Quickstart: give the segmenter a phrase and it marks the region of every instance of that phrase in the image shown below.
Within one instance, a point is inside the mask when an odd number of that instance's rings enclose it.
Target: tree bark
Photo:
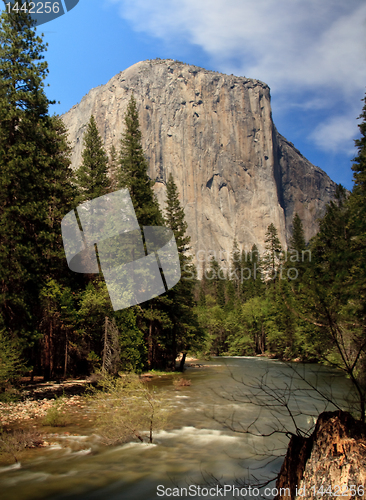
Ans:
[[[180,362],[179,371],[183,372],[184,368],[184,366],[186,358],[186,353],[184,353],[183,352],[182,357]]]

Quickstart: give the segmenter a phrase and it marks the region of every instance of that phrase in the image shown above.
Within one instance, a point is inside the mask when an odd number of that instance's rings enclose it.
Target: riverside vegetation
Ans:
[[[141,142],[136,102],[132,94],[125,118],[125,131],[121,139],[120,150],[105,151],[93,115],[87,125],[81,164],[74,173],[70,167],[70,152],[65,129],[59,117],[48,114],[51,102],[45,95],[43,82],[48,72],[43,53],[46,49],[26,12],[2,12],[0,31],[1,50],[0,55],[0,198],[0,385],[2,398],[13,397],[17,381],[22,374],[41,375],[47,380],[90,373],[100,369],[109,374],[136,373],[151,369],[175,370],[177,355],[181,353],[180,370],[189,352],[204,355],[272,355],[282,358],[324,362],[343,370],[351,380],[357,395],[353,411],[360,420],[365,421],[366,352],[366,99],[360,126],[361,138],[356,140],[357,154],[353,164],[354,188],[350,194],[339,185],[335,199],[328,205],[317,234],[308,244],[304,238],[300,218],[295,214],[288,252],[283,253],[274,224],[268,226],[265,254],[260,255],[254,246],[250,253],[241,252],[234,241],[230,269],[223,270],[216,259],[206,262],[202,279],[198,281],[190,255],[186,223],[173,176],[167,179],[166,207],[160,207],[154,194]],[[128,188],[140,225],[165,225],[174,231],[183,277],[174,288],[148,302],[120,311],[113,311],[102,276],[80,275],[68,269],[63,249],[60,226],[63,215],[82,202],[121,188]],[[152,409],[158,411],[159,403],[152,394],[139,389],[146,406],[140,416],[148,424]],[[122,377],[114,380],[115,387],[128,382]],[[134,434],[131,422],[124,425]],[[117,438],[105,435],[106,442]]]

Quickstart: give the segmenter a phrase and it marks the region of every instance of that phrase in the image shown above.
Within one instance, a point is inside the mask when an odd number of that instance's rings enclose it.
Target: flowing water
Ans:
[[[278,361],[261,358],[232,357],[228,358],[215,358],[208,362],[204,361],[205,367],[187,369],[184,376],[191,380],[191,386],[176,390],[169,380],[160,379],[157,385],[174,411],[163,431],[154,433],[154,444],[132,443],[110,448],[99,446],[97,437],[86,432],[84,436],[64,436],[66,447],[57,445],[34,452],[33,459],[10,467],[0,468],[0,499],[7,500],[76,499],[80,500],[109,499],[147,500],[161,498],[157,494],[159,484],[161,489],[197,485],[208,488],[214,484],[239,484],[272,478],[279,471],[288,440],[284,434],[273,434],[273,429],[295,432],[288,408],[300,428],[308,428],[314,423],[317,414],[325,409],[324,399],[319,393],[325,394],[344,408],[343,396],[350,393],[350,384],[341,374],[326,367],[315,365],[287,365]],[[318,390],[312,389],[294,373],[293,367]],[[334,406],[328,404],[327,410],[335,410]],[[250,433],[245,433],[249,425]],[[209,495],[205,498],[217,498]]]

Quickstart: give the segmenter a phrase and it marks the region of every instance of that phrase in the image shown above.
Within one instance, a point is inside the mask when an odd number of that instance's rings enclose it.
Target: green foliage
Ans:
[[[42,309],[42,319],[40,323],[40,330],[43,334],[44,354],[43,366],[45,377],[49,379],[58,367],[58,372],[62,371],[65,377],[67,373],[67,363],[69,343],[75,341],[75,333],[74,329],[78,319],[76,300],[71,288],[63,284],[52,278],[51,277],[40,291],[40,302]],[[59,364],[63,359],[63,365]]]
[[[361,138],[355,140],[355,145],[358,150],[358,155],[353,159],[354,163],[352,167],[354,174],[354,188],[351,196],[358,197],[365,197],[366,187],[366,95],[363,99],[364,103],[363,109],[361,114],[359,117],[363,121],[358,125],[361,133]],[[363,200],[363,206],[365,203],[363,198]]]
[[[29,16],[23,12],[6,12],[1,13],[0,28],[0,230],[0,313],[6,331],[14,338],[18,337],[31,363],[35,362],[35,347],[40,337],[39,328],[43,315],[39,293],[49,278],[63,275],[66,268],[61,238],[60,223],[63,216],[71,207],[74,195],[71,184],[70,153],[64,126],[59,118],[48,116],[48,107],[51,102],[45,97],[43,80],[48,76],[47,63],[43,61],[45,46],[36,34]]]
[[[101,369],[101,357],[97,355],[94,351],[91,350],[88,354],[87,353],[86,359],[88,363],[89,373],[93,373]]]
[[[270,308],[266,326],[267,334],[267,348],[270,352],[283,359],[291,359],[297,356],[299,351],[295,336],[296,328],[296,319],[293,314],[286,305],[285,300],[288,302],[288,290],[284,282],[280,282],[280,286],[276,288],[275,292],[270,297]]]
[[[112,146],[109,155],[108,171],[109,171],[111,187],[111,191],[113,191],[117,190],[118,182],[118,154],[113,144]]]
[[[187,224],[185,220],[185,215],[180,203],[178,190],[171,173],[170,173],[167,184],[165,215],[165,222],[168,227],[173,230],[177,246],[181,270],[181,279],[172,289],[167,292],[167,296],[170,301],[169,306],[169,314],[172,321],[172,328],[170,332],[169,339],[171,355],[170,367],[175,370],[175,360],[179,352],[186,353],[190,350],[200,348],[203,340],[204,334],[199,325],[197,316],[194,310],[195,303],[194,296],[194,291],[196,280],[196,271],[192,263],[192,257],[186,254],[189,250],[190,238],[187,234]]]
[[[270,316],[270,304],[268,300],[262,297],[257,296],[250,299],[241,305],[236,314],[236,326],[232,330],[232,334],[227,338],[229,346],[228,353],[232,355],[244,355],[261,354],[265,352],[266,346],[267,322]]]
[[[313,349],[322,360],[343,370],[351,380],[358,394],[358,407],[356,411],[361,420],[365,420],[366,408],[366,381],[365,377],[366,357],[366,336],[365,323],[366,315],[365,296],[366,284],[365,261],[365,230],[364,217],[365,199],[363,191],[364,149],[364,138],[355,142],[360,151],[354,166],[355,176],[355,185],[350,197],[342,186],[337,186],[335,198],[327,207],[324,217],[320,220],[319,231],[310,243],[311,262],[307,263],[299,284],[292,284],[292,307],[302,322],[302,328],[306,322],[313,326],[305,334],[304,351],[308,351],[309,341],[313,342]],[[361,126],[361,132],[364,136],[365,128]],[[301,334],[305,331],[301,328]],[[366,118],[365,112],[362,116]]]
[[[241,313],[241,308],[229,312],[229,313],[225,319],[225,326],[227,334],[226,341],[227,350],[224,354],[230,355],[245,356],[255,354],[254,345],[250,330],[245,322],[243,322],[243,316]]]
[[[19,342],[15,341],[8,336],[4,330],[0,330],[0,398],[3,399],[5,389],[17,380],[21,376],[24,371],[24,365],[21,358]]]
[[[218,305],[222,308],[225,306],[225,284],[226,278],[224,270],[220,266],[216,258],[212,257],[209,264],[209,268],[206,275],[207,279],[207,285],[208,291],[215,300]]]
[[[95,119],[92,114],[86,129],[83,139],[82,163],[75,173],[75,181],[79,190],[79,194],[76,201],[76,204],[102,196],[110,191],[110,181],[107,175],[109,159],[104,149],[102,140],[98,131]]]
[[[300,255],[306,248],[306,243],[304,235],[304,232],[301,219],[296,212],[293,219],[292,228],[292,233],[289,244],[290,249],[295,250]]]
[[[354,187],[348,201],[350,212],[349,230],[351,234],[351,238],[352,252],[355,257],[350,275],[349,285],[352,289],[355,296],[358,296],[360,312],[363,318],[366,318],[366,96],[363,100],[365,103],[360,117],[362,121],[359,125],[361,138],[356,140],[355,144],[358,150],[358,154],[354,159],[354,163],[352,167],[354,174]]]
[[[265,241],[265,245],[266,251],[263,257],[263,267],[268,276],[272,281],[276,280],[279,268],[279,264],[282,248],[280,241],[278,237],[278,232],[276,228],[272,222],[267,229]]]
[[[143,334],[138,328],[136,324],[136,318],[134,309],[130,308],[125,310],[117,311],[113,314],[119,331],[121,369],[125,372],[132,371],[140,373],[146,363],[147,351]]]
[[[46,426],[57,427],[61,427],[66,426],[68,421],[65,407],[66,401],[66,397],[60,396],[62,397],[55,397],[55,400],[52,406],[48,410],[44,418],[43,417],[42,425]]]
[[[128,188],[138,220],[140,225],[145,226],[162,225],[163,219],[157,200],[152,189],[153,183],[148,176],[148,165],[145,158],[141,142],[141,132],[139,126],[139,121],[136,100],[132,94],[125,117],[125,130],[122,137],[119,163],[120,167],[118,174],[118,188]]]
[[[219,355],[227,351],[226,338],[227,335],[225,321],[226,315],[223,309],[217,304],[212,296],[208,295],[206,298],[206,305],[203,307],[197,307],[197,312],[199,324],[206,337],[206,342],[202,345],[201,350],[203,354],[207,354],[207,352],[211,352],[212,354]]]
[[[150,387],[141,381],[135,374],[121,374],[121,376],[115,377],[104,375],[99,382],[99,389],[94,389],[89,399],[90,405],[96,416],[96,426],[104,444],[113,445],[126,442],[133,437],[142,442],[147,441],[153,443],[153,433],[163,427],[169,415],[163,400],[155,388]]]
[[[241,263],[241,254],[236,239],[234,239],[232,252],[231,256],[230,277],[233,283],[237,296],[241,295],[240,294],[241,282],[242,273],[241,272],[242,268]]]
[[[262,261],[257,246],[254,244],[251,249],[251,251],[247,253],[243,251],[241,255],[241,295],[244,300],[248,300],[255,297],[262,295],[264,292],[263,269]]]
[[[148,165],[143,153],[136,100],[132,94],[125,117],[125,130],[122,136],[119,163],[119,169],[117,174],[118,182],[118,188],[128,188],[137,218],[140,226],[152,226],[163,225],[163,217],[158,203],[152,188],[153,183],[148,176]],[[171,329],[172,325],[168,312],[170,300],[167,296],[160,296],[134,308],[134,312],[138,329],[143,332],[145,345],[147,346],[147,352],[146,367],[151,368],[165,365],[167,360],[166,331]]]

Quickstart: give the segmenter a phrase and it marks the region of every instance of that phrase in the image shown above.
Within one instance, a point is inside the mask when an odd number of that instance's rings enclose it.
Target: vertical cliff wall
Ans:
[[[266,229],[271,222],[278,228],[281,242],[285,247],[290,233],[293,215],[297,211],[303,220],[306,238],[313,236],[317,230],[316,219],[322,215],[326,204],[333,197],[335,185],[323,171],[306,160],[293,145],[278,133],[272,121],[269,87],[261,81],[217,73],[170,60],[142,61],[113,77],[107,84],[91,90],[82,100],[63,116],[73,149],[72,163],[75,168],[80,164],[83,134],[91,113],[95,116],[98,127],[108,152],[112,144],[118,149],[124,125],[122,121],[132,92],[137,100],[144,148],[150,167],[149,175],[155,182],[155,190],[162,207],[165,199],[165,185],[168,174],[172,172],[178,187],[185,212],[193,253],[202,259],[213,251],[221,261],[230,256],[234,238],[238,241],[240,248],[249,251],[254,242],[263,252]]]

